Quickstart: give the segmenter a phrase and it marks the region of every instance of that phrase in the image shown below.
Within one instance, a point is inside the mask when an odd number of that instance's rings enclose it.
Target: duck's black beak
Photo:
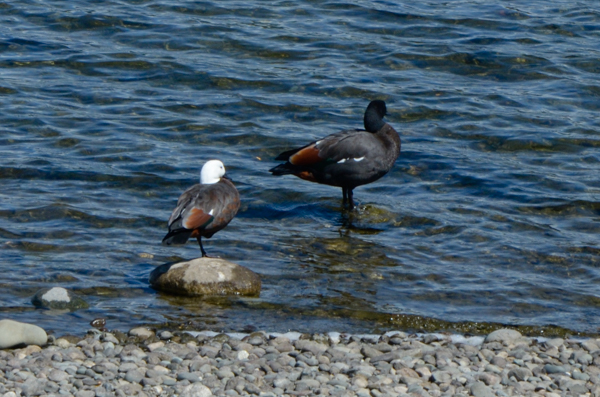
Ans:
[[[230,175],[225,174],[221,177],[230,181],[232,181],[232,179],[228,176]]]

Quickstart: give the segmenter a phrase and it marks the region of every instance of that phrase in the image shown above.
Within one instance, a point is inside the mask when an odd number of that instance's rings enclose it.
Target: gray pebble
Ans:
[[[135,363],[129,362],[124,362],[126,363],[121,363],[121,364],[118,369],[119,372],[127,372],[131,370],[137,369],[138,367]]]
[[[582,350],[575,352],[571,355],[571,359],[575,360],[574,361],[583,365],[588,365],[592,363],[593,359],[592,355],[583,350]]]
[[[319,361],[316,358],[312,357],[307,357],[303,354],[296,356],[296,359],[305,363],[309,366],[317,366],[319,365]]]
[[[292,383],[290,379],[282,377],[278,377],[273,381],[273,385],[278,388],[284,389]]]
[[[586,374],[588,373],[583,373],[579,371],[573,371],[572,375],[573,379],[578,380],[586,381],[590,380],[590,375]]]
[[[432,374],[432,381],[439,384],[444,383],[448,383],[452,380],[452,376],[449,372],[443,371],[434,371]]]
[[[505,368],[507,364],[507,362],[505,358],[499,356],[495,356],[490,362],[492,364],[500,368]]]
[[[150,386],[155,386],[161,383],[162,383],[162,379],[158,378],[143,378],[141,382],[142,385],[147,387]]]
[[[375,357],[371,358],[371,363],[375,363],[380,361],[391,362],[392,360],[399,359],[402,355],[402,353],[398,351],[393,351],[391,352],[385,353]]]
[[[216,374],[219,379],[223,379],[232,378],[236,375],[228,368],[226,369],[222,369],[217,371]]]
[[[251,383],[246,383],[244,388],[244,392],[245,391],[251,394],[258,395],[262,392],[261,391],[259,387]]]
[[[264,343],[264,339],[261,337],[256,336],[249,339],[248,339],[247,343],[251,344],[249,345],[257,346],[261,345]]]
[[[373,358],[382,355],[383,353],[382,351],[378,350],[367,345],[362,347],[361,352],[366,358]]]
[[[56,383],[52,381],[48,381],[45,386],[44,389],[45,392],[50,393],[55,393],[59,391],[60,389],[60,387]]]
[[[591,353],[596,351],[600,349],[600,347],[597,342],[591,339],[587,340],[586,340],[581,343],[582,348]]]
[[[508,377],[514,376],[518,381],[524,381],[526,380],[533,375],[531,370],[527,368],[519,367],[521,368],[515,368],[509,371],[508,373]]]
[[[95,391],[89,390],[79,390],[75,395],[75,397],[95,397],[96,395]]]
[[[486,384],[487,386],[491,386],[495,385],[499,383],[501,379],[500,376],[495,375],[491,373],[484,372],[484,373],[479,374],[479,380],[480,380]]]
[[[544,345],[547,347],[552,347],[559,348],[559,347],[564,345],[564,339],[560,338],[553,338],[555,339],[551,339],[544,342]]]
[[[346,389],[350,387],[350,384],[345,380],[337,379],[333,379],[326,383],[329,385],[339,388]]]
[[[555,365],[551,364],[547,364],[544,366],[544,370],[549,374],[556,374],[565,373],[567,372],[565,368],[562,366]]]
[[[328,348],[328,346],[324,344],[318,342],[306,340],[297,340],[294,344],[295,348],[300,351],[310,351],[314,356],[318,356],[320,353],[325,352]]]
[[[177,364],[181,364],[183,361],[183,359],[179,357],[174,357],[171,359],[171,363]]]
[[[489,364],[485,366],[484,370],[487,372],[498,374],[500,374],[502,373],[502,369],[492,364]]]
[[[509,329],[499,329],[489,334],[485,339],[486,343],[494,342],[498,342],[507,344],[513,342],[518,339],[522,337],[521,333],[515,330]]]
[[[60,370],[56,369],[52,369],[48,375],[48,379],[54,382],[60,382],[69,378],[69,374],[67,372]]]
[[[185,372],[181,372],[177,374],[177,380],[187,380],[191,382],[192,383],[200,382],[201,381],[200,377],[197,374],[193,373]]]
[[[125,380],[131,383],[140,383],[144,377],[144,376],[139,370],[135,369],[128,371],[125,376]]]
[[[495,393],[487,386],[481,382],[475,382],[471,387],[470,389],[471,393],[474,397],[494,397]]]
[[[22,390],[23,394],[26,396],[31,396],[44,394],[43,393],[44,388],[46,383],[38,381],[35,377],[31,377],[27,379],[22,383],[18,385]]]
[[[209,388],[199,383],[195,383],[184,388],[179,397],[209,397],[213,395]]]
[[[99,384],[100,383],[96,380],[92,378],[84,378],[82,381],[83,385],[88,386],[98,386]]]

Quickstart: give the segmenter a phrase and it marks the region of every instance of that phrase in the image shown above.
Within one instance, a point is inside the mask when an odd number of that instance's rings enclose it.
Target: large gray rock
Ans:
[[[47,334],[43,329],[35,325],[5,319],[0,321],[0,349],[4,349],[22,345],[36,345],[41,346],[47,344]]]
[[[88,308],[89,306],[85,301],[64,288],[60,287],[55,287],[51,288],[45,288],[38,291],[32,299],[32,303],[36,306],[46,308],[60,310],[68,310],[72,311],[83,308]]]
[[[205,295],[235,295],[256,296],[260,294],[261,282],[260,278],[257,274],[246,268],[219,258],[211,258],[203,257],[184,262],[164,264],[158,267],[151,272],[149,281],[151,285],[155,289],[180,295],[194,296]]]

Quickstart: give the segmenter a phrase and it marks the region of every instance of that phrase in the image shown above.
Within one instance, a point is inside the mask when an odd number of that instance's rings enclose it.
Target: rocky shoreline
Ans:
[[[528,338],[513,330],[502,329],[483,337],[432,334],[420,335],[392,332],[381,335],[347,335],[336,333],[308,335],[295,333],[271,334],[260,332],[249,334],[219,334],[208,332],[153,332],[144,328],[136,328],[127,333],[92,330],[82,338],[70,336],[52,337],[44,348],[33,345],[22,348],[0,350],[0,393],[6,397],[43,395],[88,397],[101,396],[237,396],[246,395],[269,396],[472,396],[479,397],[502,396],[600,396],[600,340],[591,339],[579,340]]]

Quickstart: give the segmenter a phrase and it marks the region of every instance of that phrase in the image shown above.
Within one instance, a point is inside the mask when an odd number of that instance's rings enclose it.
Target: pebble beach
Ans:
[[[83,337],[70,336],[50,337],[47,345],[0,350],[0,394],[6,397],[39,395],[91,397],[98,396],[313,396],[471,396],[480,397],[503,396],[600,396],[600,339],[550,339],[525,337],[515,330],[502,329],[485,336],[468,337],[443,334],[409,334],[402,332],[389,332],[382,335],[308,334],[291,333],[279,334],[256,332],[249,334],[219,334],[212,332],[155,331],[136,327],[128,332],[91,330]]]

